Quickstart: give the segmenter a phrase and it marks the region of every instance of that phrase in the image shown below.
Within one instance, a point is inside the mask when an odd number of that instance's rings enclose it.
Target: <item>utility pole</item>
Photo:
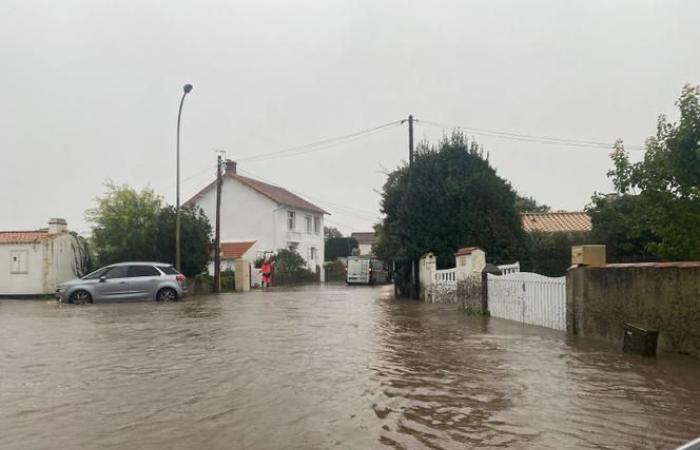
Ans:
[[[408,122],[409,126],[408,125],[409,133],[409,167],[413,166],[414,153],[413,134],[413,116],[409,114],[408,118]]]
[[[216,209],[215,228],[214,257],[214,292],[219,293],[221,288],[220,281],[220,265],[221,259],[220,236],[220,213],[221,205],[222,179],[222,167],[223,161],[222,156],[225,151],[218,151],[217,157],[216,176],[217,181],[216,184]]]
[[[416,260],[412,258],[411,263],[411,271],[409,295],[412,298],[417,298],[419,290],[418,282],[417,267]],[[413,123],[413,116],[409,114],[408,119],[409,143],[409,184],[411,181],[411,171],[413,167],[414,153]]]

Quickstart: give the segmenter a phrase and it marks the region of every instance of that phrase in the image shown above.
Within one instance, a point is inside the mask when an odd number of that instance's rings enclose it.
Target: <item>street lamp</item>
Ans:
[[[183,93],[179,107],[177,123],[177,159],[176,192],[176,269],[181,272],[181,260],[180,237],[180,126],[182,109],[185,97],[194,87],[190,84],[185,84],[183,88]]]

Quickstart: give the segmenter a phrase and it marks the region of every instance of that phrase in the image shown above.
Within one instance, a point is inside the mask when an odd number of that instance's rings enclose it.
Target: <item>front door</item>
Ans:
[[[94,288],[94,292],[96,296],[95,300],[115,300],[119,299],[130,298],[132,293],[129,286],[129,282],[127,266],[114,266],[102,275],[103,279],[101,278]]]

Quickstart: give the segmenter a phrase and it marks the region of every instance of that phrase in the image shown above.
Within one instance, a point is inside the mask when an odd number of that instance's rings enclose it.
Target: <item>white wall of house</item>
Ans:
[[[74,238],[69,233],[38,243],[6,244],[0,244],[0,295],[27,295],[50,294],[54,293],[57,285],[65,281],[75,278],[75,251],[73,246]]]
[[[323,272],[324,249],[323,226],[323,215],[309,212],[280,205],[265,196],[233,179],[224,177],[222,188],[221,219],[221,241],[257,241],[255,247],[246,253],[245,258],[252,262],[266,252],[275,252],[280,249],[296,246],[296,250],[305,260],[309,269],[314,270],[317,264],[321,267],[322,282],[325,278]],[[201,207],[213,225],[215,219],[216,191],[213,187],[194,200],[195,204]],[[293,229],[288,229],[288,214],[291,210],[295,216]],[[306,216],[311,216],[311,234],[306,231]],[[314,217],[317,217],[318,233],[314,230]]]
[[[367,256],[372,255],[372,244],[363,243],[359,243],[358,246],[359,254],[362,256]]]

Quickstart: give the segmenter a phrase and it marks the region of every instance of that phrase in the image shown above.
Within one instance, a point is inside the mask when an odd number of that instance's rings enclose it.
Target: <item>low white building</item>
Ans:
[[[232,257],[227,259],[242,258],[252,262],[268,253],[275,253],[281,249],[295,250],[305,259],[308,269],[313,271],[320,270],[321,281],[326,280],[323,272],[324,250],[324,216],[326,211],[283,188],[266,183],[238,174],[235,161],[227,161],[222,185],[221,206],[221,225],[220,236],[224,261],[228,252]],[[214,227],[215,222],[216,200],[216,180],[204,188],[185,204],[192,204],[200,206]],[[223,262],[222,270],[227,267],[228,262]]]
[[[6,296],[19,295],[41,295],[54,293],[57,285],[65,281],[76,278],[80,259],[80,243],[67,229],[66,220],[57,218],[49,220],[49,228],[27,231],[0,231],[0,295]]]

